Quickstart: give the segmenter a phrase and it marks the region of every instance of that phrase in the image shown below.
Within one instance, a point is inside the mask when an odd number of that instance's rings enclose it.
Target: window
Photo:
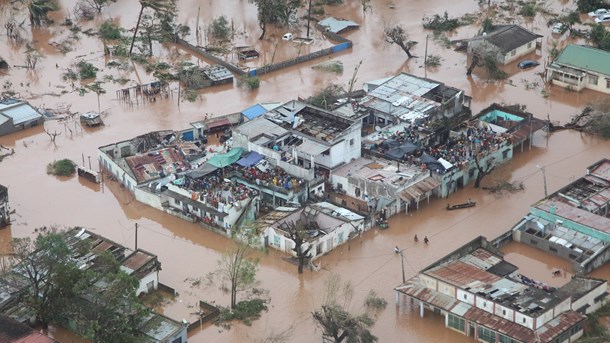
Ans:
[[[174,343],[182,343],[182,337],[180,337],[178,338],[171,342]]]
[[[509,149],[507,149],[502,152],[503,158],[504,159],[506,159],[508,157]]]
[[[274,239],[273,244],[274,245],[278,247],[280,246],[280,236],[274,235]]]
[[[499,342],[502,343],[516,343],[516,341],[509,337],[501,334],[499,336]]]
[[[505,317],[506,315],[506,310],[504,309],[503,308],[502,313]]]
[[[522,319],[523,324],[524,323],[526,323],[526,319],[524,316]]]
[[[556,248],[552,247],[549,247],[549,250],[555,253],[557,253],[558,252]]]
[[[593,85],[597,85],[598,83],[598,76],[593,75],[589,75],[588,78],[589,84]]]
[[[354,144],[354,139],[350,139],[350,146],[353,146]]]
[[[574,335],[582,330],[582,323],[580,323],[575,326],[571,328],[570,333],[571,331],[571,335]]]
[[[467,294],[464,294],[463,296],[464,300],[467,300]]]
[[[527,46],[527,47],[529,50],[532,46],[532,42],[529,42]]]
[[[465,323],[464,319],[461,318],[452,314],[449,313],[447,314],[448,318],[448,326],[461,332],[465,332]]]
[[[339,244],[343,242],[344,240],[344,232],[340,232],[338,235],[338,242]]]
[[[606,88],[610,88],[610,79],[606,79]]]
[[[511,56],[515,56],[516,54],[516,50],[512,50],[511,52]]]
[[[480,341],[482,341],[490,343],[495,343],[496,341],[496,335],[493,331],[486,328],[482,326],[478,326],[478,337]]]
[[[355,190],[355,195],[356,197],[360,197],[361,193],[361,192],[360,188],[356,187]]]

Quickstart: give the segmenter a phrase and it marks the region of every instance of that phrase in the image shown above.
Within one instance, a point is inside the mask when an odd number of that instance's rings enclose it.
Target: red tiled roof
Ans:
[[[53,339],[35,331],[31,328],[11,318],[1,315],[0,316],[0,343],[60,343]]]

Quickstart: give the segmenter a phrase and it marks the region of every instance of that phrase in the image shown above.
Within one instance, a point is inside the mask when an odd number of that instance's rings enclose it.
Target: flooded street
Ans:
[[[54,225],[61,227],[83,226],[129,247],[134,247],[135,223],[139,223],[138,247],[157,254],[162,264],[161,282],[177,289],[180,295],[163,310],[170,317],[194,321],[192,306],[199,300],[214,301],[226,307],[230,300],[213,286],[193,286],[190,280],[200,278],[215,270],[220,254],[233,245],[229,239],[134,201],[133,195],[111,180],[98,187],[76,177],[58,178],[46,174],[46,165],[54,160],[68,158],[88,166],[90,156],[93,170],[97,170],[97,147],[155,130],[181,129],[211,113],[216,115],[238,112],[257,102],[282,101],[308,96],[333,82],[346,87],[354,67],[361,61],[357,84],[403,72],[430,78],[464,90],[472,98],[472,110],[474,114],[494,102],[524,104],[536,117],[564,123],[590,102],[603,99],[605,95],[587,90],[577,93],[545,85],[540,76],[544,67],[519,71],[514,64],[506,67],[510,82],[487,82],[476,70],[472,77],[466,77],[467,55],[440,46],[421,26],[421,17],[446,11],[453,17],[481,11],[476,0],[462,0],[449,3],[442,1],[372,0],[373,11],[363,15],[359,0],[346,0],[347,5],[328,9],[329,14],[355,21],[361,25],[360,29],[344,35],[354,42],[354,48],[331,58],[344,62],[344,73],[339,75],[317,71],[310,68],[328,57],[262,76],[260,89],[253,91],[233,84],[202,90],[198,102],[178,102],[177,93],[168,99],[131,107],[116,100],[115,91],[125,86],[105,82],[106,93],[100,96],[102,110],[110,110],[100,130],[80,130],[71,122],[47,121],[44,126],[48,132],[61,132],[54,145],[40,126],[0,138],[0,145],[15,150],[15,154],[0,161],[0,183],[8,187],[11,207],[16,210],[11,227],[0,230],[0,248],[7,251],[11,237],[33,236],[35,227]],[[392,217],[389,230],[371,230],[321,258],[322,270],[298,275],[295,266],[281,260],[282,254],[275,251],[260,255],[260,270],[257,275],[271,297],[269,311],[250,326],[234,325],[229,331],[212,326],[193,333],[188,342],[241,342],[262,340],[266,335],[293,327],[292,342],[314,342],[322,334],[311,319],[311,312],[321,304],[324,281],[329,273],[337,273],[354,285],[355,293],[352,309],[356,312],[370,288],[388,301],[388,307],[381,313],[373,330],[380,342],[474,342],[471,338],[444,328],[444,319],[427,312],[424,320],[406,304],[396,308],[393,288],[401,282],[401,262],[392,249],[396,245],[405,250],[405,272],[408,279],[419,270],[479,235],[492,239],[510,229],[526,212],[531,204],[544,196],[543,176],[536,166],[545,166],[549,194],[584,174],[587,166],[610,154],[610,142],[571,131],[563,131],[549,135],[541,131],[535,135],[533,146],[515,154],[513,160],[497,168],[485,181],[502,180],[523,181],[526,190],[517,193],[493,194],[470,185],[445,199],[432,198],[417,211]],[[0,85],[10,81],[16,91],[34,105],[52,108],[60,104],[71,104],[71,111],[83,112],[96,109],[96,94],[72,92],[59,96],[53,94],[72,87],[61,79],[62,71],[78,56],[83,55],[101,68],[105,68],[101,40],[84,36],[66,56],[50,45],[65,27],[53,26],[31,32],[45,56],[35,72],[13,67],[7,75],[0,75]],[[244,0],[220,1],[180,0],[179,22],[194,24],[200,3],[202,22],[223,14],[247,33],[240,38],[242,44],[256,44],[259,34],[255,6]],[[530,248],[512,245],[503,248],[508,261],[520,267],[522,271],[552,285],[560,285],[567,279],[551,277],[551,270],[565,268],[570,276],[570,264]],[[420,57],[409,60],[399,48],[382,42],[383,23],[403,23],[417,44],[414,52]],[[117,18],[124,27],[134,27],[139,7],[136,1],[119,1],[104,10],[103,18]],[[538,17],[524,26],[544,36],[539,62],[546,61],[551,39],[545,18]],[[3,57],[14,65],[23,64],[23,47],[15,46],[2,36],[0,42]],[[422,68],[426,35],[429,36],[428,53],[442,56],[442,66],[426,71]],[[139,66],[129,72],[107,70],[115,76],[126,75],[134,82],[149,82],[154,79]],[[458,211],[445,211],[446,204],[463,202],[471,198],[478,206]],[[478,31],[479,25],[460,28],[450,39],[466,38]],[[53,15],[59,21],[72,7],[73,1],[64,0],[62,10]],[[610,269],[607,265],[593,273],[594,277],[610,278]],[[431,238],[429,246],[412,242],[414,234]],[[164,53],[190,55],[171,45]],[[281,37],[286,28],[269,31]],[[524,84],[534,82],[539,86],[527,90]],[[559,11],[564,6],[553,2],[550,7]],[[541,95],[544,87],[549,97]]]

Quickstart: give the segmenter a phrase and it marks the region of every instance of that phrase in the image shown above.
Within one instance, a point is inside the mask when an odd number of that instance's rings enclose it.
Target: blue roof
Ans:
[[[263,106],[259,104],[256,104],[246,109],[241,112],[244,116],[250,120],[251,120],[260,116],[267,112],[268,110],[263,107]]]
[[[238,164],[244,167],[250,167],[256,164],[263,159],[262,155],[254,151],[252,151],[245,156],[238,160],[237,163]]]

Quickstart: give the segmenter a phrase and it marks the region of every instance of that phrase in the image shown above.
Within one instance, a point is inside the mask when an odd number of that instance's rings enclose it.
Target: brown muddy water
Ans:
[[[333,58],[343,62],[346,71],[339,75],[315,71],[311,67],[323,59],[263,76],[260,89],[254,92],[232,85],[203,90],[195,103],[179,102],[177,97],[138,106],[127,106],[115,100],[115,90],[124,87],[110,82],[104,84],[107,93],[100,96],[102,110],[109,110],[104,119],[106,126],[99,130],[80,130],[71,122],[47,121],[46,130],[62,132],[54,145],[40,127],[0,138],[0,145],[15,149],[16,154],[0,162],[0,183],[8,186],[11,205],[16,211],[13,224],[0,232],[0,246],[6,249],[11,237],[32,236],[34,228],[44,225],[83,226],[133,248],[135,222],[140,225],[138,246],[158,255],[163,267],[160,276],[162,282],[176,288],[181,295],[164,308],[164,313],[177,319],[195,320],[193,306],[199,299],[227,305],[229,298],[204,282],[194,287],[192,282],[214,270],[220,254],[231,246],[230,240],[133,201],[133,196],[112,182],[97,187],[75,178],[62,179],[46,175],[45,166],[54,159],[69,158],[80,163],[82,158],[96,160],[97,147],[157,129],[180,129],[203,117],[205,113],[220,114],[236,112],[256,102],[283,101],[309,95],[331,83],[347,85],[354,67],[362,60],[357,83],[384,77],[403,71],[441,81],[464,90],[473,97],[472,107],[474,114],[494,102],[525,104],[537,117],[565,122],[589,102],[602,99],[603,95],[587,91],[575,93],[544,85],[540,76],[543,66],[521,72],[513,64],[505,67],[511,78],[505,82],[487,82],[480,71],[466,78],[466,56],[441,46],[421,26],[421,17],[447,11],[451,17],[472,13],[480,19],[495,11],[479,7],[475,0],[443,1],[398,1],[374,0],[372,12],[363,15],[358,1],[352,0],[341,6],[327,9],[333,16],[354,20],[362,27],[345,35],[354,41],[354,48]],[[261,341],[269,334],[293,327],[291,342],[318,342],[321,332],[311,319],[311,312],[321,303],[324,281],[329,273],[337,273],[355,286],[354,311],[360,310],[360,303],[371,288],[386,299],[389,305],[380,315],[373,331],[381,342],[472,342],[470,338],[445,329],[441,318],[427,312],[424,320],[406,303],[396,307],[392,288],[401,282],[400,260],[392,251],[395,244],[405,249],[407,278],[414,276],[417,271],[480,234],[492,239],[509,229],[528,209],[529,205],[543,196],[543,178],[536,165],[546,166],[548,188],[550,193],[585,173],[585,167],[609,154],[610,143],[575,132],[564,131],[549,135],[537,133],[532,147],[516,153],[512,161],[496,169],[489,179],[507,179],[525,182],[525,191],[513,194],[495,195],[469,186],[446,199],[433,199],[416,212],[392,217],[388,231],[372,230],[322,258],[322,271],[297,274],[296,267],[281,260],[282,255],[274,251],[260,257],[259,279],[271,298],[269,311],[250,326],[236,325],[229,331],[212,326],[193,333],[189,342],[230,342]],[[83,112],[97,109],[96,94],[78,95],[60,76],[75,59],[84,58],[102,69],[99,74],[128,77],[132,84],[154,80],[138,65],[124,72],[105,67],[101,41],[85,36],[74,42],[74,50],[64,55],[49,43],[64,40],[70,33],[61,25],[32,31],[26,24],[24,35],[32,38],[45,56],[34,72],[16,67],[0,77],[0,87],[10,80],[14,90],[37,106],[53,107],[71,105],[71,111]],[[211,18],[225,14],[240,32],[239,43],[269,47],[277,45],[281,56],[294,55],[294,46],[273,41],[287,29],[270,29],[268,40],[259,43],[255,8],[246,0],[218,1],[180,0],[179,20],[194,27],[197,15],[196,7],[201,6],[201,26],[205,27]],[[564,278],[552,278],[551,271],[555,268],[571,270],[566,263],[526,247],[511,244],[504,248],[508,260],[520,266],[524,272],[552,284],[562,284]],[[386,23],[401,23],[418,43],[413,52],[420,57],[409,60],[398,48],[384,44],[381,33]],[[83,24],[84,29],[112,17],[128,28],[134,27],[139,7],[136,1],[120,0],[108,8],[92,23]],[[528,22],[507,14],[504,22],[518,22],[544,36],[541,54],[526,57],[545,61],[553,40],[542,16]],[[12,44],[4,35],[0,38],[1,54],[12,65],[23,64],[24,46]],[[426,36],[429,36],[428,53],[442,56],[441,67],[426,70],[422,67]],[[444,210],[447,202],[462,202],[469,198],[479,203],[474,208],[448,212]],[[160,53],[173,59],[196,59],[179,49],[157,46]],[[465,38],[477,32],[480,26],[476,23],[451,34],[450,39]],[[62,9],[52,15],[58,22],[70,12],[74,1],[63,0]],[[557,12],[575,6],[570,2],[548,2],[548,8]],[[431,245],[413,244],[413,234],[430,237]],[[77,338],[58,330],[57,337],[66,342],[79,342]],[[610,267],[604,266],[593,274],[598,277],[610,278]],[[5,20],[12,12],[3,5],[0,20]],[[302,22],[293,32],[304,32],[305,26]],[[558,42],[565,45],[566,37],[560,37]],[[64,89],[70,93],[57,96]],[[544,88],[549,97],[541,95]]]

